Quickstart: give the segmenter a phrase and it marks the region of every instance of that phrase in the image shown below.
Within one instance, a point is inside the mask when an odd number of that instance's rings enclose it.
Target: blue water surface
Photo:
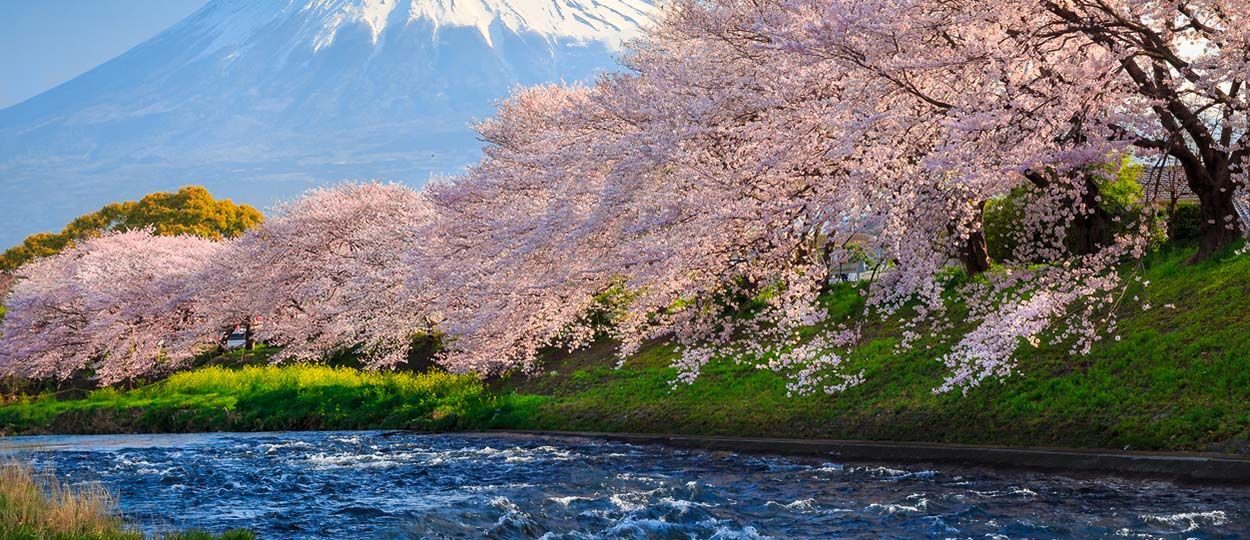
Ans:
[[[1043,473],[871,465],[641,446],[578,438],[499,435],[428,435],[374,432],[295,432],[290,433],[18,437],[0,440],[0,452],[12,452],[70,483],[99,482],[118,496],[125,517],[150,532],[195,528],[215,531],[246,527],[265,539],[328,538],[539,538],[550,539],[635,538],[679,539],[803,538],[1250,538],[1250,490],[1231,487],[1185,486],[1163,481],[1113,478],[1079,479]]]

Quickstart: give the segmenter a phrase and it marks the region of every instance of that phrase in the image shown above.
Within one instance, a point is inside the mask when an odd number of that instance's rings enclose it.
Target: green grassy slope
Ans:
[[[671,389],[673,348],[661,345],[648,348],[616,370],[609,346],[597,347],[549,362],[547,374],[496,382],[496,391],[550,396],[514,426],[519,428],[865,439],[1023,445],[1250,452],[1250,256],[1231,257],[1194,266],[1185,265],[1186,251],[1171,251],[1149,257],[1143,276],[1150,287],[1133,286],[1128,296],[1139,295],[1155,307],[1147,311],[1128,301],[1120,313],[1120,341],[1103,340],[1088,357],[1070,357],[1064,347],[1031,348],[1022,353],[1019,376],[972,390],[966,395],[933,393],[945,370],[937,360],[945,349],[918,347],[899,356],[894,351],[900,335],[897,326],[886,321],[865,330],[866,343],[852,354],[854,364],[866,370],[866,382],[841,394],[788,397],[781,376],[728,362],[712,363],[694,385]],[[831,299],[835,312],[849,312],[854,295],[846,291]]]

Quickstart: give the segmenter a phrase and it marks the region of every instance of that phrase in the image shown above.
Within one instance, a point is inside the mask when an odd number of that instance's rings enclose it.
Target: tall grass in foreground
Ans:
[[[51,477],[38,477],[32,468],[16,461],[9,461],[0,465],[0,538],[66,538],[77,537],[102,538],[121,533],[122,523],[118,517],[116,501],[107,491],[96,485],[74,488],[61,484]]]
[[[39,475],[28,465],[12,460],[0,463],[0,540],[143,540],[144,534],[127,528],[119,516],[116,498],[96,484],[79,487],[65,485],[50,475]],[[250,540],[255,537],[250,532],[239,530],[217,535],[201,532],[170,533],[159,537],[164,540]]]

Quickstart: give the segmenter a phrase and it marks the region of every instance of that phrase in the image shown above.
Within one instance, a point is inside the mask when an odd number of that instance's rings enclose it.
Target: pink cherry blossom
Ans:
[[[407,290],[404,252],[421,241],[417,233],[429,213],[421,193],[397,184],[349,183],[329,188],[315,189],[280,207],[263,224],[227,246],[202,273],[204,309],[213,314],[198,333],[205,334],[248,322],[257,340],[284,347],[278,359],[320,360],[327,354],[358,347],[364,363],[373,367],[391,367],[405,360],[408,347],[416,333],[428,329],[418,297]]]
[[[178,347],[167,346],[178,336],[206,315],[195,302],[196,284],[194,277],[223,248],[221,243],[190,236],[155,236],[144,230],[109,234],[84,241],[62,253],[34,261],[18,270],[18,279],[6,304],[9,310],[0,329],[0,370],[25,377],[68,377],[81,370],[92,370],[102,383],[110,384],[131,378],[169,372],[184,366],[195,354],[215,345],[216,338],[182,341]]]

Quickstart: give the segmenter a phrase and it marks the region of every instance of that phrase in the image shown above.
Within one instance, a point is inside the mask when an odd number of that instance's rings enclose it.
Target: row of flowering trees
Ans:
[[[939,390],[965,389],[1012,372],[1015,348],[1047,339],[1081,353],[1115,328],[1108,308],[1125,288],[1120,267],[1145,251],[1150,215],[1126,226],[1105,209],[1100,187],[1123,157],[1151,166],[1178,163],[1203,209],[1199,258],[1212,254],[1239,236],[1231,198],[1246,185],[1250,2],[1238,0],[674,0],[623,59],[628,72],[604,76],[592,86],[544,86],[521,90],[479,127],[485,156],[463,176],[433,183],[419,192],[393,185],[353,184],[310,192],[248,235],[224,244],[130,232],[108,236],[26,267],[11,297],[0,344],[0,364],[25,376],[61,375],[90,366],[104,383],[174,367],[230,324],[261,318],[258,338],[283,346],[285,357],[309,359],[351,347],[377,368],[397,365],[414,333],[436,330],[448,336],[443,364],[460,372],[534,368],[543,349],[586,345],[604,330],[592,313],[605,290],[627,290],[608,328],[625,356],[652,338],[668,337],[680,343],[679,380],[692,380],[709,359],[726,356],[789,375],[794,391],[838,391],[863,379],[845,357],[860,337],[857,324],[829,320],[818,299],[835,267],[867,252],[878,266],[866,288],[865,316],[900,316],[907,331],[904,348],[924,334],[953,335],[947,305],[956,298],[968,308],[942,359],[950,370]],[[981,220],[987,202],[1015,190],[1031,194],[1017,225],[1016,259],[1047,264],[992,271]],[[952,260],[982,279],[954,287],[941,277]]]
[[[405,292],[405,276],[398,264],[406,247],[417,241],[415,225],[429,212],[419,193],[398,185],[348,184],[331,189],[312,190],[297,200],[280,206],[273,218],[235,240],[215,241],[191,235],[159,236],[150,229],[111,233],[82,241],[66,251],[22,266],[6,304],[8,311],[0,329],[0,365],[8,372],[30,378],[66,378],[90,369],[103,385],[183,369],[197,354],[219,347],[224,331],[242,323],[254,328],[258,340],[283,346],[282,358],[309,360],[344,349],[359,349],[370,367],[390,367],[402,361],[413,333],[421,329],[415,297]]]

